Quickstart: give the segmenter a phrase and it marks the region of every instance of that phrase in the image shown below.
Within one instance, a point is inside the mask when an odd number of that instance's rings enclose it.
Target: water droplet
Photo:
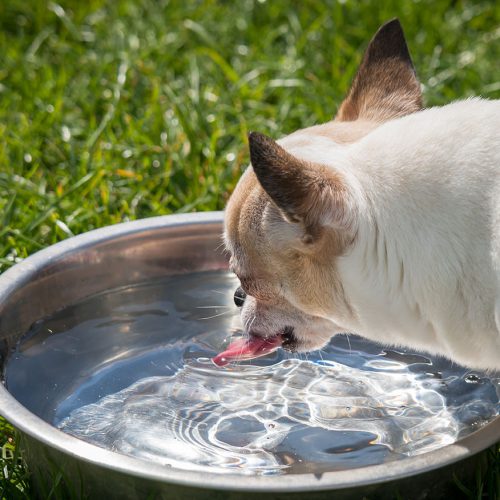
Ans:
[[[481,380],[482,379],[478,376],[474,374],[469,374],[464,379],[466,383],[479,383]]]

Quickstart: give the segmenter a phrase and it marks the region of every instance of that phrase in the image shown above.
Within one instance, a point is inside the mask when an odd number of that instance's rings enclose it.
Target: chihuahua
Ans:
[[[277,141],[257,132],[249,133],[250,164],[232,193],[225,211],[224,240],[230,255],[230,268],[242,283],[235,293],[247,338],[231,348],[217,360],[258,356],[280,346],[293,351],[308,351],[322,348],[336,333],[351,332],[390,346],[406,347],[444,356],[474,369],[500,370],[500,102],[474,98],[423,110],[421,91],[399,20],[392,20],[381,27],[369,44],[350,89],[333,121],[297,131]]]

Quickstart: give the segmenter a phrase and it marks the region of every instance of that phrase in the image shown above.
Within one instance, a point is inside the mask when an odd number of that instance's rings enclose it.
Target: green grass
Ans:
[[[75,234],[122,221],[176,212],[221,209],[247,162],[246,137],[248,130],[258,130],[275,137],[332,117],[356,69],[366,43],[381,23],[397,15],[403,24],[428,106],[472,95],[500,98],[500,9],[495,1],[392,0],[384,1],[238,1],[97,0],[52,2],[29,0],[5,0],[0,3],[0,272],[37,250]],[[1,483],[6,499],[19,492],[30,493],[22,462],[8,455],[0,465],[8,465],[11,475]],[[473,494],[480,498],[481,488],[498,491],[498,453],[490,459],[490,467]],[[13,430],[4,422],[0,428],[3,443],[13,438]]]
[[[17,447],[19,436],[10,424],[0,417],[0,444],[1,448],[0,465],[0,498],[5,500],[16,499],[26,499],[30,498],[30,488],[29,475],[20,455],[19,447]]]

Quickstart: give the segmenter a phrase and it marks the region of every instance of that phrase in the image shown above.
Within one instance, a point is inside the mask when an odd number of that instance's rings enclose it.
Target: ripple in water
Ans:
[[[473,373],[442,360],[404,352],[391,351],[354,336],[337,336],[323,352],[297,357],[279,351],[265,358],[218,369],[210,360],[228,334],[237,331],[237,311],[224,308],[236,283],[226,273],[208,273],[171,278],[157,283],[113,291],[72,306],[35,325],[9,362],[6,375],[9,390],[34,411],[66,432],[103,448],[183,469],[245,474],[273,474],[328,471],[355,468],[424,453],[449,444],[479,428],[499,414],[500,379],[477,372]],[[49,390],[36,399],[23,370]],[[49,369],[61,362],[70,373],[65,385],[60,383],[61,371]],[[218,310],[205,309],[216,296]]]

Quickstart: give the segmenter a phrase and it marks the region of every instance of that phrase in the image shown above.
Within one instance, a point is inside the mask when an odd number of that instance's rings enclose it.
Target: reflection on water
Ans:
[[[237,309],[229,305],[236,282],[226,273],[211,272],[170,278],[159,282],[112,291],[90,298],[34,325],[10,359],[6,371],[7,389],[31,410],[68,433],[105,448],[174,467],[246,474],[280,474],[355,468],[422,453],[444,446],[484,425],[499,413],[500,379],[464,369],[443,360],[405,352],[395,352],[354,336],[338,335],[324,351],[295,357],[280,350],[264,358],[218,368],[209,360],[238,329]]]

